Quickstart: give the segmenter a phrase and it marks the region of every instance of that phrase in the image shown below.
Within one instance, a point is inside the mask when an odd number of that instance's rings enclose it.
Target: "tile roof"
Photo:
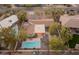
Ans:
[[[65,25],[68,27],[77,28],[79,28],[79,19],[70,19]]]
[[[62,25],[67,27],[78,28],[79,28],[79,15],[70,16],[66,15],[62,16],[61,16],[60,20]]]
[[[45,26],[49,26],[53,21],[53,19],[39,19],[33,20],[34,19],[30,20],[31,23],[36,24],[44,24]]]

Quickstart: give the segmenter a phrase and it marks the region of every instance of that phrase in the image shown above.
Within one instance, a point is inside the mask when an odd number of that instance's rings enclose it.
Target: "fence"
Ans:
[[[9,50],[0,50],[0,54],[3,55],[79,55],[79,51],[74,51],[62,50],[48,50],[50,51],[46,50],[15,50],[17,51]]]

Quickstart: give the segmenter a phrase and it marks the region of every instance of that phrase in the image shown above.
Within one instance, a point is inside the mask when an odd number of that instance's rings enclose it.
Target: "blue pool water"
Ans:
[[[38,41],[29,42],[26,41],[22,43],[22,48],[40,48],[41,47],[41,43],[42,42]]]

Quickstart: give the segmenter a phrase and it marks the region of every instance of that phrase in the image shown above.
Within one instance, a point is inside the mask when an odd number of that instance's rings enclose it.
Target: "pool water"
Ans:
[[[22,43],[22,48],[40,48],[41,46],[41,41],[38,39],[35,40],[25,41]]]

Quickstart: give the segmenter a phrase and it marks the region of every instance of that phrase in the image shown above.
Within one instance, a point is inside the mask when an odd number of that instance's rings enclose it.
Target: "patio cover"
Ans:
[[[45,32],[45,25],[43,24],[35,24],[34,31],[34,33],[40,34],[44,34]]]

